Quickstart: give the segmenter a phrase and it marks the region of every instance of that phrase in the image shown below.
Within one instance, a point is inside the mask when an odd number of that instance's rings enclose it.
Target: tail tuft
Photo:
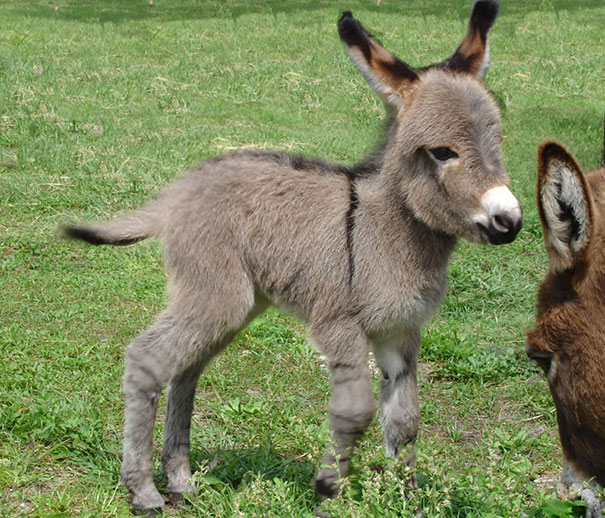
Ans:
[[[86,227],[66,225],[62,227],[62,232],[65,236],[70,238],[82,240],[94,245],[106,244],[106,240],[101,239],[100,236],[91,229]]]
[[[103,227],[90,225],[79,225],[77,226],[67,225],[62,228],[63,234],[69,238],[78,239],[89,243],[93,245],[104,245],[108,244],[120,246],[124,246],[132,244],[145,239],[148,235],[132,236],[116,236],[115,234],[107,232],[107,227]]]

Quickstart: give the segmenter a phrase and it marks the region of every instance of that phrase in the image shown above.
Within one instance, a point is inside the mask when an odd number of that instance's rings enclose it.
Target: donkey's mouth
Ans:
[[[497,215],[491,219],[488,226],[478,222],[476,224],[480,232],[486,241],[493,245],[498,245],[510,243],[514,240],[522,227],[523,222],[522,217],[518,218],[513,218],[503,215]]]

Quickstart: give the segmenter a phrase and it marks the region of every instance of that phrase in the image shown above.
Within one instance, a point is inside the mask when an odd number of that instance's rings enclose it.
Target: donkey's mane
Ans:
[[[350,166],[319,158],[309,157],[298,154],[294,154],[278,151],[270,151],[256,150],[236,152],[219,156],[209,161],[216,163],[236,157],[244,159],[262,162],[271,162],[277,164],[282,165],[297,171],[307,171],[322,174],[328,173],[342,175],[352,181],[358,178],[371,176],[379,173],[380,168],[382,161],[383,151],[386,146],[386,136],[366,158],[357,164]]]

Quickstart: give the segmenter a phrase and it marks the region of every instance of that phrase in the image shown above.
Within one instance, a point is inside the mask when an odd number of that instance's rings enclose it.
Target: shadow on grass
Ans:
[[[263,510],[262,516],[287,516],[281,512],[284,505],[297,511],[290,515],[294,518],[304,518],[320,503],[311,485],[316,469],[315,465],[292,458],[281,457],[269,442],[256,448],[228,449],[207,450],[203,448],[192,450],[193,485],[196,489],[195,494],[184,495],[184,500],[168,498],[169,505],[179,507],[178,516],[247,516],[260,505]],[[164,473],[159,474],[154,478],[160,493],[166,493],[167,479]]]
[[[212,18],[230,18],[235,21],[241,16],[249,14],[266,14],[295,16],[300,12],[326,10],[336,13],[346,10],[371,10],[387,14],[410,14],[419,16],[456,14],[461,22],[466,23],[473,2],[462,0],[455,0],[445,3],[441,0],[405,0],[401,1],[383,0],[378,7],[376,0],[321,0],[317,1],[271,0],[252,2],[245,0],[220,1],[216,0],[199,0],[194,2],[185,0],[102,0],[91,2],[65,1],[55,0],[51,1],[14,2],[13,12],[29,17],[41,17],[92,23],[120,22],[136,20],[154,20],[158,22]],[[508,0],[504,6],[507,14],[521,16],[534,11],[563,10],[573,11],[598,7],[602,6],[602,0],[553,0],[547,3],[535,1],[529,2],[525,0]]]
[[[265,479],[270,480],[277,478],[295,483],[305,489],[310,488],[316,469],[314,464],[291,458],[285,458],[280,456],[270,444],[252,449],[239,449],[211,451],[192,451],[192,460],[193,466],[210,465],[209,475],[221,482],[230,486],[235,489],[245,484],[250,477],[260,476]]]

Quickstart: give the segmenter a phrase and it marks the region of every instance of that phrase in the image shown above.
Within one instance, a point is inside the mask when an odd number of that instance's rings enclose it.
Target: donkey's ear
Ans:
[[[384,102],[392,106],[398,107],[402,105],[406,92],[410,90],[414,82],[418,80],[418,75],[406,64],[387,51],[373,40],[371,36],[353,16],[350,12],[344,12],[338,23],[338,30],[341,39],[352,60],[369,84],[378,94]]]
[[[540,146],[538,153],[538,179],[537,196],[538,206],[544,232],[545,243],[549,258],[551,271],[556,273],[573,267],[578,259],[583,256],[590,242],[593,225],[593,215],[592,200],[584,174],[572,155],[563,147],[555,142],[547,141]]]
[[[438,66],[457,72],[469,74],[481,80],[486,74],[489,62],[489,53],[488,34],[496,19],[499,13],[500,8],[499,3],[495,0],[480,0],[475,3],[469,20],[467,32],[460,45],[452,56]]]

